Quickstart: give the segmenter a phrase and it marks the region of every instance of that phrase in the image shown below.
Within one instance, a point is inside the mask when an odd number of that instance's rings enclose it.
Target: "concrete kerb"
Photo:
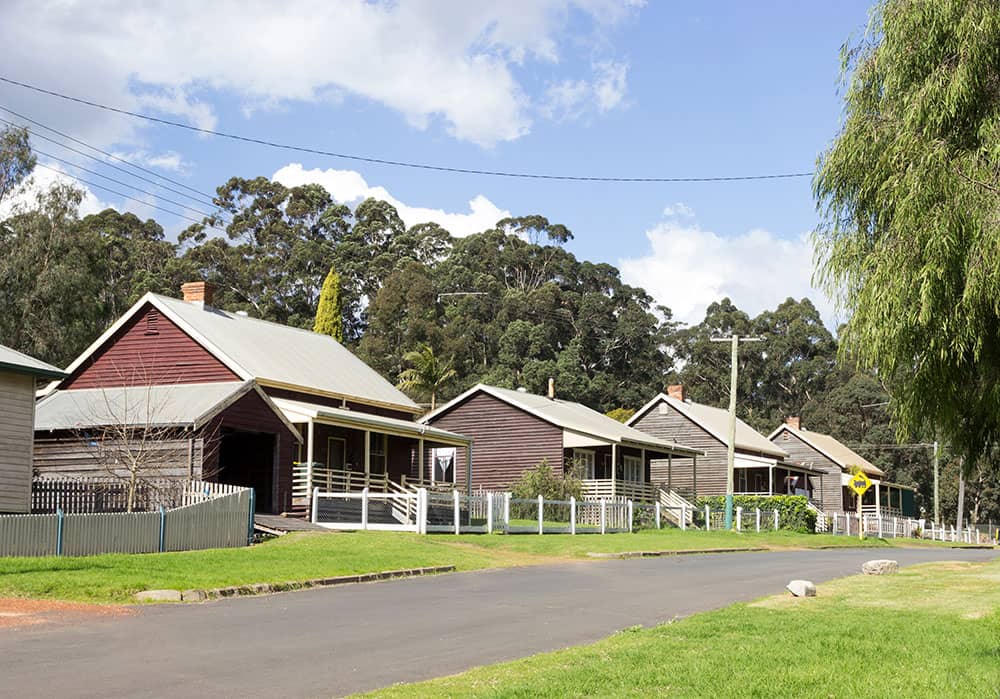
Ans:
[[[608,553],[600,552],[590,552],[586,554],[589,558],[606,559],[624,559],[704,554],[769,551],[767,547],[728,547],[724,548],[690,549],[684,550],[645,551],[615,552]]]
[[[360,574],[311,579],[307,580],[270,583],[259,583],[208,589],[194,589],[182,591],[169,591],[178,597],[168,601],[200,602],[224,598],[263,595],[337,585],[371,582],[452,572],[456,570],[456,565],[445,565],[406,569],[394,570]],[[147,590],[136,594],[136,599],[140,601],[152,599]]]

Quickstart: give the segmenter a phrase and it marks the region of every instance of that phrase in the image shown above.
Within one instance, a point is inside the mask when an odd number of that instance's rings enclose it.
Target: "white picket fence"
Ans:
[[[373,492],[366,488],[358,492],[324,492],[318,489],[313,491],[311,521],[325,528],[343,530],[375,530],[462,534],[503,532],[509,534],[568,534],[629,532],[633,530],[634,503],[630,500],[554,500],[542,498],[524,499],[514,498],[511,493],[481,492],[470,496],[454,490],[449,493],[435,492],[422,488],[410,493],[391,493]]]
[[[936,526],[932,523],[928,523],[926,528],[921,528],[922,538],[938,541],[981,545],[994,544],[996,540],[988,534],[971,525],[960,530],[954,526],[942,525]]]

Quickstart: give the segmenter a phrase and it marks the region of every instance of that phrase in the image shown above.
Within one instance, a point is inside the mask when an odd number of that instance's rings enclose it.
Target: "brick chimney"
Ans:
[[[785,424],[792,428],[796,430],[801,430],[801,420],[799,416],[788,416],[785,420]]]
[[[215,287],[212,283],[201,281],[196,282],[183,283],[181,289],[183,296],[183,300],[187,302],[196,304],[200,306],[211,306],[213,298]]]
[[[548,380],[548,398],[554,400],[555,398],[555,379],[550,377]]]
[[[667,388],[667,396],[683,402],[686,400],[686,394],[684,386],[681,383],[676,385],[669,385]]]

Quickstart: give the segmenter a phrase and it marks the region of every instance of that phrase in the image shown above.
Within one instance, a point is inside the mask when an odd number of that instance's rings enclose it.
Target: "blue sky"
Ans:
[[[40,12],[39,3],[15,0],[0,31],[0,41],[8,50],[3,75],[74,95],[219,130],[361,155],[462,167],[582,175],[635,176],[723,176],[810,171],[819,152],[835,133],[842,113],[837,84],[840,45],[865,27],[868,2],[681,3],[598,0],[535,0],[524,2],[426,0],[368,3],[359,0],[290,2],[281,9],[224,1],[205,8],[193,2],[131,4],[55,2]],[[573,229],[572,251],[580,257],[619,264],[627,281],[643,286],[684,321],[697,322],[707,304],[725,294],[753,314],[790,296],[813,296],[830,325],[837,319],[831,305],[809,287],[811,249],[805,237],[817,221],[808,178],[734,183],[628,184],[545,182],[430,173],[272,150],[155,126],[0,84],[0,104],[208,192],[232,175],[277,177],[289,183],[317,180],[349,204],[366,195],[387,196],[398,202],[408,224],[433,218],[460,235],[486,228],[500,215],[542,214]],[[95,188],[84,208],[112,205],[155,217],[175,233],[184,222]],[[39,146],[92,168],[103,167],[39,141]]]

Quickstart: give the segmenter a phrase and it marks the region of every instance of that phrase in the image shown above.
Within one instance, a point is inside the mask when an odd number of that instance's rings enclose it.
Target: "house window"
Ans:
[[[625,455],[623,458],[624,472],[624,480],[629,481],[638,482],[642,481],[642,461],[640,457]]]
[[[573,449],[574,466],[578,471],[580,478],[587,480],[591,480],[595,479],[595,454],[592,450]]]
[[[386,473],[387,435],[383,434],[372,433],[370,436],[370,473]]]
[[[736,469],[737,479],[736,491],[744,493],[748,491],[748,475],[746,469]]]
[[[344,470],[346,465],[346,440],[342,438],[330,437],[328,439],[327,468],[334,470]]]

